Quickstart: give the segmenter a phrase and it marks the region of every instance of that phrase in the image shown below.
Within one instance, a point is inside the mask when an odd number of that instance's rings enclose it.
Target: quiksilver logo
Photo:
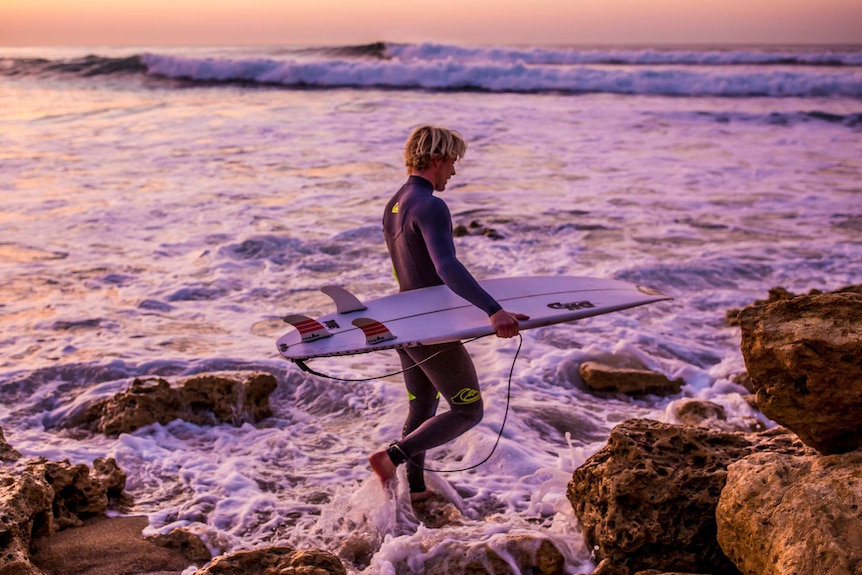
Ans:
[[[475,402],[481,399],[481,394],[479,390],[468,388],[464,388],[451,398],[451,403],[458,405],[463,405]]]
[[[552,309],[563,310],[561,309],[574,310],[589,308],[594,308],[595,306],[592,302],[585,300],[584,301],[563,303],[557,302],[549,304],[546,306]]]

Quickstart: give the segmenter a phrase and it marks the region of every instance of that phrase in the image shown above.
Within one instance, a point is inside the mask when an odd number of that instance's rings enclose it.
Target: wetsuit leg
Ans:
[[[427,420],[435,415],[439,404],[440,394],[420,367],[414,367],[416,362],[403,350],[397,350],[400,358],[409,399],[409,412],[402,431],[402,438],[407,436]],[[407,478],[411,493],[420,493],[426,490],[424,479],[424,470],[425,452],[414,454],[407,463]]]
[[[483,404],[476,372],[469,354],[460,342],[403,349],[402,364],[406,367],[424,361],[419,367],[404,372],[408,390],[418,401],[415,412],[411,400],[411,409],[405,428],[410,430],[397,444],[398,450],[415,463],[413,471],[414,478],[411,484],[411,490],[422,483],[416,477],[424,464],[424,452],[431,448],[444,444],[456,438],[481,421],[483,414]],[[449,404],[450,410],[435,416],[437,391]]]

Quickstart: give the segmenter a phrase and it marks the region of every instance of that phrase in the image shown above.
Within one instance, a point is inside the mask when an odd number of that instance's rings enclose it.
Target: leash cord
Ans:
[[[423,470],[438,473],[453,473],[466,471],[474,469],[484,464],[491,458],[499,444],[503,434],[509,411],[511,396],[511,390],[512,380],[515,364],[520,353],[523,342],[522,334],[518,333],[519,343],[514,356],[509,372],[507,387],[506,407],[500,429],[494,444],[491,450],[485,458],[475,464],[465,468],[444,470],[434,469],[422,466]],[[407,461],[416,465],[408,456]]]
[[[519,333],[519,342],[509,371],[507,389],[506,406],[502,423],[493,447],[487,456],[479,462],[471,466],[459,469],[443,470],[434,469],[422,466],[423,470],[438,473],[453,473],[471,470],[480,466],[489,460],[497,448],[502,437],[510,408],[512,379],[515,366],[523,344],[523,336]],[[447,350],[441,350],[405,369],[377,377],[358,379],[340,378],[316,371],[307,366],[302,360],[293,360],[303,371],[314,375],[333,380],[347,382],[365,382],[401,374],[430,360]],[[464,341],[469,343],[488,336],[481,336]],[[418,466],[412,459],[404,454],[408,462]]]

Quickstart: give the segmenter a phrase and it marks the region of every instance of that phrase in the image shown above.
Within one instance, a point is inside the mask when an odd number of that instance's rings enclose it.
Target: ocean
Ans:
[[[127,473],[132,513],[149,517],[148,534],[184,527],[199,534],[216,553],[281,544],[343,552],[351,546],[371,550],[363,560],[344,561],[352,574],[423,573],[422,561],[444,553],[449,543],[492,546],[507,534],[549,537],[565,555],[569,572],[589,572],[596,565],[564,494],[573,470],[603,446],[613,425],[638,416],[676,423],[678,406],[693,399],[711,401],[726,409],[728,428],[775,425],[750,408],[735,377],[745,371],[738,328],[727,325],[725,310],[748,305],[778,285],[798,294],[862,283],[862,47],[490,47],[380,43],[362,46],[167,48],[0,48],[0,425],[8,441],[26,456],[92,464],[94,457],[113,456]],[[331,382],[302,372],[278,356],[274,341],[290,328],[279,319],[290,312],[321,315],[332,307],[318,287],[341,283],[362,299],[396,291],[380,225],[384,204],[406,178],[401,153],[410,129],[425,122],[458,129],[470,145],[445,193],[455,223],[476,231],[455,240],[460,258],[478,278],[524,275],[581,275],[619,279],[656,288],[674,300],[575,322],[526,331],[516,362],[517,341],[487,338],[468,344],[483,383],[485,421],[454,442],[429,452],[428,465],[444,469],[477,463],[491,451],[509,404],[500,444],[488,462],[468,472],[430,475],[430,486],[445,494],[466,518],[458,525],[435,529],[419,523],[409,510],[402,476],[398,500],[388,500],[372,476],[366,457],[399,436],[408,400],[400,379],[394,351],[312,361],[312,368],[343,378],[373,378],[368,383]],[[177,420],[113,438],[60,428],[60,423],[88,403],[126,389],[135,378],[161,376],[174,383],[199,373],[238,373],[256,370],[272,372],[280,383],[270,399],[275,415],[255,425],[200,427]],[[633,397],[587,392],[576,374],[579,363],[611,357],[637,358],[653,370],[685,382],[680,395]]]

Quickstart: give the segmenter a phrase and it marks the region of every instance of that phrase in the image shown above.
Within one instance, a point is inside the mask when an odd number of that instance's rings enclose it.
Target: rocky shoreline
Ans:
[[[739,377],[752,391],[751,403],[780,426],[763,432],[757,421],[744,422],[741,430],[729,424],[719,405],[687,400],[677,406],[678,425],[643,419],[626,420],[613,429],[606,445],[575,470],[566,494],[599,564],[592,575],[653,575],[679,573],[710,575],[851,575],[862,573],[862,285],[836,291],[796,296],[776,287],[768,300],[727,315],[740,326],[747,373]],[[123,513],[126,475],[112,459],[97,459],[91,468],[66,461],[25,460],[0,432],[0,575],[178,575],[197,564],[195,575],[346,575],[345,552],[275,547],[213,557],[198,536],[180,531],[144,539],[145,518],[105,516],[111,510]],[[273,376],[257,373],[243,379],[215,374],[191,379],[174,388],[164,380],[138,380],[125,392],[81,410],[62,425],[111,435],[178,418],[205,424],[255,422],[270,415],[268,396],[276,388]],[[680,381],[670,381],[624,359],[580,365],[581,381],[597,393],[679,393]],[[512,534],[502,545],[524,573],[565,575],[563,557],[549,539]],[[493,549],[466,545],[452,551],[445,565],[427,565],[427,573],[505,574],[512,570]],[[457,525],[457,513],[446,515],[444,505],[416,510],[430,526]]]

